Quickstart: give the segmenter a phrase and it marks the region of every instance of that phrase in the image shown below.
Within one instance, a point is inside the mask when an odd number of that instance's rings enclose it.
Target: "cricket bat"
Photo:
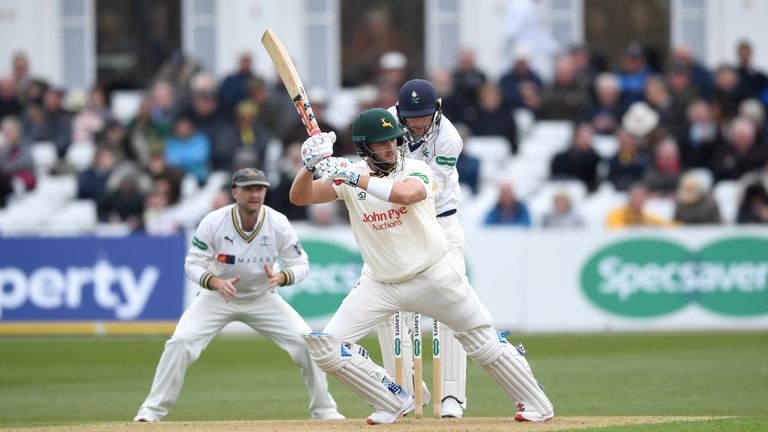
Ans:
[[[271,29],[267,29],[263,35],[261,41],[270,57],[295,106],[308,134],[311,136],[321,133],[319,127],[300,77],[291,59],[282,43],[276,34]]]

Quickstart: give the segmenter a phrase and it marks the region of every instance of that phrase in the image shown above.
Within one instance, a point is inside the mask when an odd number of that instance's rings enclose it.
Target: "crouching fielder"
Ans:
[[[268,183],[263,171],[247,168],[235,172],[232,181],[232,195],[237,203],[209,213],[201,222],[195,234],[185,264],[186,275],[204,288],[182,316],[160,359],[149,395],[139,409],[134,421],[161,421],[179,396],[186,371],[223,327],[233,321],[243,322],[284,349],[301,370],[310,397],[309,408],[311,419],[344,419],[337,411],[336,403],[328,391],[326,376],[312,361],[302,335],[311,329],[294,309],[276,292],[276,287],[295,283],[305,278],[309,271],[307,254],[302,249],[296,234],[285,216],[263,204]],[[282,261],[284,271],[276,272],[273,268],[278,258]]]
[[[302,153],[306,168],[299,171],[291,188],[290,197],[293,204],[304,205],[342,199],[349,212],[352,229],[365,263],[358,283],[345,299],[323,332],[304,334],[311,356],[325,372],[334,376],[373,406],[375,411],[367,420],[369,424],[392,423],[415,408],[413,398],[392,379],[383,368],[375,364],[353,345],[397,311],[418,311],[444,323],[455,331],[455,336],[472,359],[492,376],[513,401],[518,410],[514,419],[521,421],[544,421],[554,417],[553,406],[537,382],[524,355],[509,344],[492,326],[490,316],[473,291],[459,263],[449,254],[446,237],[436,218],[434,200],[435,187],[430,167],[422,161],[402,158],[403,133],[392,114],[383,109],[373,108],[363,112],[352,124],[353,142],[362,161],[355,163],[345,159],[330,157],[329,144],[335,140],[334,133],[324,133],[310,138],[303,144]],[[312,180],[316,169],[322,177],[318,180]]]

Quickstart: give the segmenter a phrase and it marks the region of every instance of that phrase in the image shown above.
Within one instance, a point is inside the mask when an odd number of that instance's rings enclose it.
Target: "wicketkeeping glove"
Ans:
[[[333,151],[333,143],[335,142],[336,138],[335,132],[324,132],[310,137],[303,142],[301,149],[301,155],[304,166],[310,171],[314,172],[317,164],[324,159],[330,157]]]
[[[323,160],[317,164],[317,169],[319,169],[321,177],[326,183],[336,182],[342,182],[352,186],[357,186],[360,175],[353,171],[352,162],[346,158],[330,157]]]

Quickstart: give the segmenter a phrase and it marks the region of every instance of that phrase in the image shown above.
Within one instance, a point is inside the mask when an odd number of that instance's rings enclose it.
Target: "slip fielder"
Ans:
[[[326,376],[312,361],[301,333],[309,332],[310,328],[294,309],[276,292],[276,287],[298,283],[309,274],[308,258],[302,247],[294,230],[285,216],[263,204],[269,184],[263,172],[252,168],[244,168],[235,173],[232,180],[232,194],[236,203],[211,212],[203,218],[193,238],[185,263],[186,276],[204,288],[183,314],[159,361],[150,392],[133,421],[154,422],[164,418],[179,396],[186,371],[223,327],[233,321],[243,322],[284,349],[301,370],[310,397],[309,408],[311,419],[343,419],[328,389]],[[279,257],[284,269],[278,272],[273,269]]]
[[[302,156],[306,168],[298,172],[290,192],[291,201],[298,206],[343,199],[349,212],[352,229],[364,260],[362,275],[323,331],[304,334],[312,358],[326,373],[331,374],[373,406],[375,411],[367,420],[369,424],[392,423],[415,408],[413,398],[390,378],[383,368],[375,364],[352,345],[398,311],[421,312],[444,323],[455,331],[455,336],[472,359],[492,376],[518,407],[515,419],[521,421],[543,421],[554,417],[553,406],[538,384],[522,352],[514,348],[493,328],[489,314],[474,294],[464,272],[449,251],[448,241],[436,217],[434,202],[436,188],[431,168],[424,162],[403,157],[404,134],[393,115],[383,108],[373,108],[363,112],[352,124],[353,143],[363,160],[353,164],[350,160],[330,157],[335,133],[322,133],[309,138],[303,143]],[[315,169],[322,179],[312,180]]]

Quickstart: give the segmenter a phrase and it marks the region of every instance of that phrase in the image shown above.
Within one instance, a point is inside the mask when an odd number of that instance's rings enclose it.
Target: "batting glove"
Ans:
[[[346,158],[330,157],[323,160],[317,164],[317,167],[320,171],[321,177],[325,182],[329,184],[332,182],[337,183],[342,182],[354,187],[358,184],[360,176],[359,174],[353,171],[352,162]]]
[[[314,172],[317,164],[324,159],[331,156],[333,151],[333,143],[335,142],[336,138],[335,132],[324,132],[310,137],[303,142],[301,149],[301,155],[304,166],[311,172]]]

